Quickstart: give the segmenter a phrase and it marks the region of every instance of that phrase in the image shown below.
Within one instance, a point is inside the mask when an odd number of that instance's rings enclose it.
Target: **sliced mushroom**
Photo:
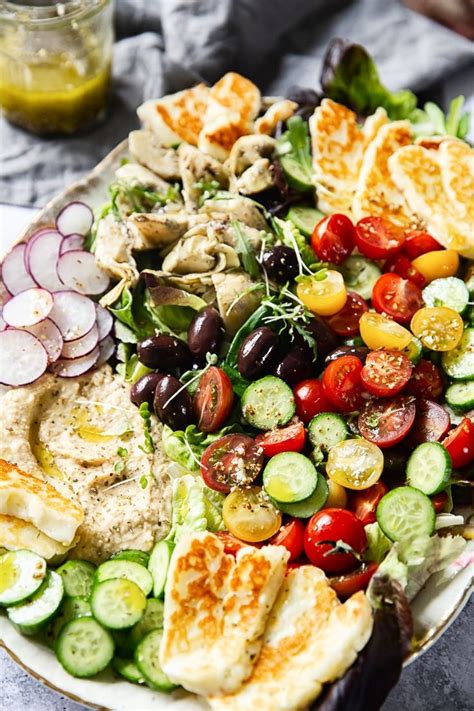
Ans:
[[[180,173],[183,186],[183,194],[186,208],[192,212],[197,210],[199,206],[199,201],[203,194],[203,186],[217,182],[221,188],[227,188],[229,178],[226,169],[216,160],[210,156],[203,153],[193,146],[186,144],[181,144],[178,151]]]
[[[258,230],[263,230],[268,231],[269,227],[261,211],[253,201],[243,196],[230,196],[224,197],[217,199],[209,199],[204,202],[200,212],[214,217],[218,214],[223,214],[227,216],[231,219],[235,219],[245,224]]]
[[[175,274],[204,273],[214,271],[220,271],[239,267],[239,259],[233,248],[219,240],[216,235],[209,232],[200,224],[187,233],[173,248],[165,258],[162,265],[162,271]]]
[[[258,306],[261,300],[262,293],[258,290],[251,288],[255,286],[248,274],[242,271],[237,271],[233,272],[212,274],[212,282],[215,288],[218,308],[224,323],[227,335],[232,337]]]
[[[230,181],[230,190],[245,195],[257,194],[274,186],[271,158],[275,149],[275,140],[269,136],[263,135],[251,135],[242,137],[236,141],[231,151],[227,164],[231,176]]]
[[[166,247],[178,241],[187,231],[194,224],[208,221],[207,216],[201,215],[195,215],[191,216],[182,212],[180,213],[135,213],[129,216],[127,220],[127,226],[133,238],[133,248],[137,250],[144,250],[154,248]]]
[[[157,137],[152,131],[144,130],[136,130],[129,133],[129,149],[132,156],[137,162],[149,169],[165,180],[176,180],[180,178],[178,158],[176,151],[172,148],[167,147],[160,143]]]
[[[112,214],[108,215],[99,222],[97,230],[97,237],[95,245],[95,259],[98,266],[115,279],[123,280],[127,283],[134,284],[138,279],[138,272],[136,263],[132,255],[132,239],[124,223],[118,220]]]
[[[166,194],[171,185],[156,174],[147,168],[137,163],[126,163],[118,168],[115,173],[116,178],[126,184],[131,185],[139,185],[145,188],[149,188],[156,192]]]

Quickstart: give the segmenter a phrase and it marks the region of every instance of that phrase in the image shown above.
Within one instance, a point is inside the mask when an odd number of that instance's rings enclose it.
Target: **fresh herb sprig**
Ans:
[[[140,405],[138,411],[143,420],[144,440],[144,445],[139,445],[139,447],[143,452],[148,453],[153,453],[155,450],[155,448],[151,433],[151,415],[148,403],[146,402]]]
[[[253,279],[257,279],[260,274],[260,266],[255,252],[241,223],[236,220],[231,221],[234,232],[236,243],[234,248],[239,258],[243,268]]]

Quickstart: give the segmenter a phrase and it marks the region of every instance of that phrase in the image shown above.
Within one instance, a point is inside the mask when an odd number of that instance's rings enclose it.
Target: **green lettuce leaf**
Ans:
[[[189,532],[206,530],[215,531],[223,529],[222,507],[225,496],[206,487],[200,477],[196,477],[191,474],[187,474],[174,480],[172,498],[172,520],[171,529],[167,537],[168,540],[178,541],[181,536]]]
[[[364,526],[368,545],[364,556],[367,561],[376,561],[378,564],[382,562],[392,547],[392,543],[385,535],[377,522]]]

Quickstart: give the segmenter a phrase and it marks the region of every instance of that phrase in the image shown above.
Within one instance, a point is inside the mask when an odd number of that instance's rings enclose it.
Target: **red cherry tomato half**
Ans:
[[[305,528],[303,522],[299,519],[291,519],[281,527],[279,531],[271,538],[266,542],[271,545],[280,545],[285,547],[290,553],[290,562],[297,559],[303,554],[303,543]]]
[[[324,412],[332,412],[335,408],[324,392],[322,382],[316,379],[307,379],[299,383],[294,387],[293,392],[295,399],[297,416],[305,423],[308,423],[315,415]]]
[[[449,499],[448,495],[446,491],[443,491],[430,498],[432,502],[436,514],[442,513],[444,510],[447,503]]]
[[[408,279],[404,279],[396,274],[386,273],[381,276],[374,285],[372,292],[372,303],[375,309],[380,313],[384,313],[400,324],[408,323],[423,304],[422,292],[418,286]]]
[[[339,598],[343,600],[347,599],[357,592],[362,590],[366,590],[371,579],[378,567],[378,563],[371,561],[371,562],[362,564],[359,568],[352,572],[345,575],[329,578],[329,583],[335,591]]]
[[[361,219],[357,224],[355,230],[355,243],[361,253],[367,257],[377,260],[380,259],[385,259],[399,251],[404,243],[405,237],[401,229],[384,218],[372,216]]]
[[[235,486],[249,485],[256,479],[262,468],[264,459],[262,450],[252,438],[245,435],[235,434],[228,434],[218,439],[206,448],[201,459],[201,474],[205,484],[216,491],[227,493]]]
[[[445,409],[437,403],[427,399],[422,398],[417,400],[416,405],[416,413],[415,420],[410,432],[409,440],[411,445],[416,446],[422,443],[430,441],[440,441],[449,431],[451,424],[449,415]]]
[[[354,225],[348,217],[342,214],[334,214],[322,219],[316,226],[313,231],[311,239],[311,245],[314,251],[320,260],[337,264],[342,264],[351,253],[355,245],[354,241],[355,231]]]
[[[403,278],[411,281],[421,288],[423,288],[426,284],[426,279],[412,264],[408,257],[401,254],[396,254],[387,260],[384,265],[383,271],[396,274]]]
[[[337,542],[341,541],[352,548],[357,554],[362,554],[366,547],[367,543],[366,535],[362,524],[353,513],[344,509],[328,508],[317,513],[308,521],[304,536],[304,549],[307,557],[315,565],[327,573],[339,574],[348,572],[358,566],[358,559],[351,552],[339,552],[337,548]]]
[[[383,481],[379,481],[367,489],[351,492],[350,499],[350,508],[361,522],[364,526],[371,523],[375,522],[376,518],[376,509],[378,504],[381,499],[389,490],[388,486]]]
[[[442,444],[447,450],[451,457],[453,468],[459,468],[465,466],[474,460],[474,422],[468,418],[466,416],[459,425],[443,440]]]
[[[435,364],[428,360],[423,359],[415,366],[410,380],[407,386],[406,392],[417,397],[424,397],[434,401],[439,398],[443,392],[443,381],[440,369]]]
[[[255,440],[258,445],[262,448],[263,452],[266,457],[271,457],[282,452],[299,452],[304,448],[306,435],[304,426],[302,422],[296,422],[284,428],[272,430],[257,436]]]
[[[350,355],[343,356],[329,363],[323,374],[322,380],[324,391],[327,396],[336,408],[343,412],[350,412],[359,409],[362,405],[364,401],[363,399],[360,375],[362,368],[362,362],[355,356]]]
[[[383,350],[369,352],[361,372],[361,380],[368,392],[378,397],[388,397],[397,394],[403,389],[410,379],[413,367],[411,361],[401,351]]]
[[[358,417],[358,425],[361,435],[366,439],[382,448],[390,447],[395,445],[405,438],[414,423],[416,411],[415,403],[413,398],[403,396],[399,396],[391,400],[384,400],[370,401],[365,404]]]
[[[202,432],[211,433],[220,429],[231,413],[234,399],[234,395],[231,381],[225,372],[218,367],[212,366],[202,375],[199,381],[198,387],[194,396],[193,405],[198,423],[198,427]]]
[[[350,337],[359,334],[359,321],[362,314],[369,310],[366,301],[360,295],[355,292],[348,292],[346,302],[342,309],[332,316],[327,318],[326,321],[333,331],[338,335],[342,337]]]
[[[410,259],[414,259],[423,254],[433,251],[443,250],[442,245],[437,242],[429,233],[419,230],[405,232],[405,241],[403,247],[403,251],[407,254]]]
[[[262,544],[258,543],[243,542],[231,533],[227,531],[217,531],[216,534],[222,541],[224,544],[224,552],[232,555],[236,555],[238,551],[242,548],[248,546],[261,547]]]

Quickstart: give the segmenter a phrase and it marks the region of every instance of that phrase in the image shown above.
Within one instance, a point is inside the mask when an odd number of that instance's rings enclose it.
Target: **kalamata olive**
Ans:
[[[184,430],[188,425],[193,423],[194,418],[192,400],[186,389],[183,389],[180,393],[176,395],[177,391],[182,388],[182,384],[176,377],[169,375],[165,375],[159,382],[156,388],[153,405],[155,413],[162,422],[175,430]]]
[[[262,257],[262,264],[268,275],[273,280],[279,282],[284,283],[295,277],[298,273],[298,263],[295,250],[285,245],[279,245],[265,251]]]
[[[261,377],[270,371],[278,354],[279,338],[269,327],[259,327],[250,333],[243,341],[239,351],[237,365],[239,371],[242,376],[249,379],[253,379]]]
[[[339,344],[339,340],[337,336],[321,318],[317,316],[313,316],[309,322],[305,326],[305,330],[315,339],[317,347],[317,367],[321,369],[324,365],[324,360],[328,353],[336,348]]]
[[[189,349],[194,357],[200,359],[204,359],[207,353],[215,354],[219,351],[222,341],[224,333],[224,326],[222,318],[216,309],[208,307],[197,313],[190,324],[187,337]]]
[[[290,350],[276,366],[273,370],[273,374],[283,380],[288,384],[292,386],[306,378],[311,377],[312,371],[312,364],[306,353],[296,346]]]
[[[327,355],[325,359],[325,363],[328,363],[337,359],[342,356],[351,355],[358,357],[364,365],[367,356],[369,352],[368,348],[364,346],[347,346],[341,346],[332,351]]]
[[[162,373],[148,373],[139,378],[132,386],[130,392],[130,401],[138,407],[146,401],[152,408],[156,389],[159,382],[164,376]]]
[[[181,341],[173,336],[165,335],[155,335],[147,338],[139,343],[137,347],[138,360],[149,368],[158,369],[163,372],[173,372],[177,369],[184,370],[188,369],[191,365],[192,359],[188,347]]]

